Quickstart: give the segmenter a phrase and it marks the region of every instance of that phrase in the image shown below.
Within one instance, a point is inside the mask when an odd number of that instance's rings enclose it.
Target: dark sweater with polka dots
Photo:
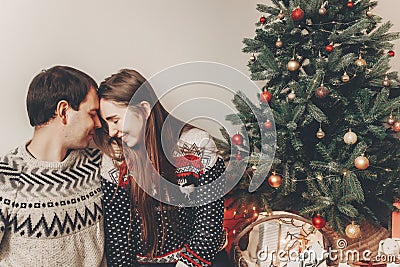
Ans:
[[[220,250],[224,242],[225,235],[222,224],[224,208],[223,199],[212,196],[209,192],[203,192],[205,198],[214,198],[208,204],[190,207],[183,207],[178,209],[178,218],[172,221],[168,221],[168,210],[157,211],[155,217],[157,221],[157,231],[160,249],[156,252],[154,257],[146,257],[143,242],[141,236],[141,220],[137,213],[130,214],[130,202],[128,188],[118,187],[116,192],[118,173],[110,159],[105,156],[103,160],[102,174],[103,179],[105,233],[106,253],[108,266],[135,266],[135,263],[169,263],[180,262],[192,267],[203,267],[211,265],[216,253]],[[205,147],[207,151],[212,151],[212,153],[202,153],[202,159],[206,159],[203,170],[199,174],[197,186],[213,183],[213,192],[223,193],[223,179],[219,179],[225,170],[225,166],[223,160],[215,155],[215,144],[209,139]],[[201,145],[205,138],[209,138],[208,134],[197,129],[182,138],[185,144],[194,144]],[[164,216],[164,240],[162,240],[162,216]],[[182,189],[180,193],[184,195],[191,194]]]

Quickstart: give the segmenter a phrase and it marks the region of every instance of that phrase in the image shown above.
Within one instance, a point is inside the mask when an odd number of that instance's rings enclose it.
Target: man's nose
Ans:
[[[96,115],[94,119],[94,125],[95,129],[101,128],[102,126],[100,119],[98,115]]]

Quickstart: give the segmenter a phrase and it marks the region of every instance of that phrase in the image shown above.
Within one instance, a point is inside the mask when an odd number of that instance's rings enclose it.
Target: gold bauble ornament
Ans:
[[[279,188],[282,182],[282,180],[281,176],[277,175],[274,171],[272,175],[268,177],[268,182],[271,187],[275,188]]]
[[[349,75],[345,72],[341,78],[342,82],[347,83],[350,79]]]
[[[366,13],[366,14],[368,17],[372,17],[373,16],[373,12],[370,10],[369,9]]]
[[[351,224],[347,225],[346,229],[345,230],[346,236],[353,239],[361,236],[361,231],[360,226],[354,223],[354,221],[352,221]]]
[[[325,7],[321,7],[318,12],[319,12],[319,15],[325,15],[327,11]]]
[[[293,72],[299,69],[300,65],[298,61],[297,61],[292,58],[287,64],[287,69],[292,72]]]
[[[351,144],[355,144],[357,141],[357,135],[349,129],[349,131],[345,134],[343,138],[345,143],[351,145]]]
[[[283,45],[283,43],[279,37],[278,40],[277,40],[275,45],[277,49],[278,48],[281,48]]]
[[[321,127],[320,127],[316,134],[316,137],[319,139],[321,139],[325,137],[325,133],[322,129]]]
[[[387,87],[391,85],[390,79],[387,77],[386,76],[382,82],[382,85],[386,87]]]
[[[390,114],[388,119],[387,122],[388,124],[392,126],[396,121],[393,116],[394,115]]]
[[[398,133],[399,131],[400,133],[400,121],[396,121],[392,126],[392,130]]]
[[[355,62],[356,65],[361,68],[365,67],[367,63],[365,62],[367,61],[360,56]]]
[[[289,93],[287,97],[289,99],[287,100],[293,101],[296,97],[295,93],[293,92],[295,91],[291,91],[291,93]]]
[[[364,170],[368,168],[369,166],[369,162],[368,157],[367,159],[364,155],[360,155],[362,156],[358,156],[354,161],[354,164],[356,168],[360,170]]]
[[[256,58],[254,54],[253,53],[250,57],[250,62],[255,62]]]

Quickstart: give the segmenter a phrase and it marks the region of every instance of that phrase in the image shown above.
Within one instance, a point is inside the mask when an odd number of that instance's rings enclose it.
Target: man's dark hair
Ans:
[[[78,110],[81,103],[85,98],[91,86],[92,87],[97,90],[98,87],[93,78],[79,70],[66,66],[55,66],[49,69],[44,70],[36,76],[34,78],[30,84],[26,101],[28,114],[31,126],[39,126],[46,123],[55,116],[55,110],[59,101],[63,100],[67,101],[74,110]]]

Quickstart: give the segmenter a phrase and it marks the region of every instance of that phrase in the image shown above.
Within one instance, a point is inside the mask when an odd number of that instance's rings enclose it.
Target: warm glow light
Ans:
[[[254,217],[258,217],[258,213],[254,213]]]
[[[256,207],[254,206],[252,208],[254,212],[256,209]]]

